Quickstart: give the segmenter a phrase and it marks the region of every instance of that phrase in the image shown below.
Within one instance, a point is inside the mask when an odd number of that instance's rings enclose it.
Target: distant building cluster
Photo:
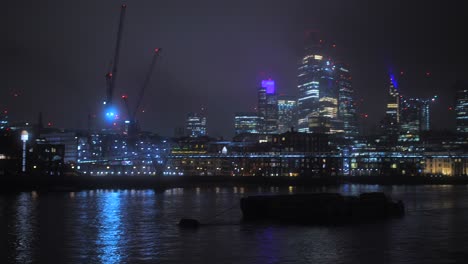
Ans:
[[[420,98],[408,97],[400,92],[397,80],[392,73],[389,77],[385,112],[380,125],[380,132],[374,135],[362,135],[360,131],[357,106],[350,67],[333,56],[333,48],[326,45],[316,34],[309,33],[298,61],[297,74],[297,96],[279,95],[275,79],[263,79],[251,94],[257,97],[256,111],[234,113],[233,125],[235,135],[232,140],[208,137],[207,129],[207,118],[203,110],[187,114],[184,125],[175,129],[175,136],[169,138],[141,131],[134,115],[122,124],[115,122],[115,118],[103,128],[89,128],[85,130],[63,130],[42,126],[42,114],[37,123],[11,122],[7,111],[0,112],[0,175],[17,173],[57,175],[70,174],[99,176],[114,175],[149,175],[170,176],[213,175],[236,176],[315,176],[338,175],[352,176],[359,175],[403,175],[412,176],[423,175],[468,176],[468,83],[458,82],[453,86],[455,101],[454,107],[456,132],[439,132],[431,130],[431,105],[438,97]],[[20,140],[25,131],[28,136],[27,140]]]
[[[321,40],[317,39],[315,34],[309,34],[298,66],[298,96],[279,96],[275,85],[275,81],[271,79],[262,80],[258,92],[258,98],[256,119],[252,114],[248,118],[252,128],[256,127],[249,133],[272,134],[283,133],[295,128],[298,132],[311,133],[335,134],[350,139],[356,137],[358,133],[357,114],[351,75],[349,67],[344,63],[338,62],[333,60]],[[245,133],[245,129],[237,129],[243,127],[248,116],[244,113],[235,114],[235,122],[236,134]]]

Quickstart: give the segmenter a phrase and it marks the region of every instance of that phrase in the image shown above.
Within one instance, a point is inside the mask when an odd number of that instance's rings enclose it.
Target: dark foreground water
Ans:
[[[152,190],[96,191],[87,191],[71,193],[23,193],[15,195],[0,195],[0,263],[468,263],[468,186],[399,186],[389,187],[365,185],[344,185],[339,187],[315,188],[281,188],[235,187],[174,189],[159,193]],[[383,191],[405,202],[408,212],[404,218],[369,224],[337,226],[293,226],[240,224],[239,198],[246,195],[264,193],[319,192],[323,191],[338,192],[345,194],[356,194],[369,191]],[[195,231],[179,229],[176,224],[181,217],[192,217],[210,224]]]

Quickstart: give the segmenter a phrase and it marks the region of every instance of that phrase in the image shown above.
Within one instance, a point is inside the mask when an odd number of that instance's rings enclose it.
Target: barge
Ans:
[[[356,221],[402,217],[405,213],[404,205],[402,201],[393,202],[388,196],[381,192],[373,192],[369,193],[363,193],[358,196],[346,196],[336,193],[318,193],[304,194],[282,195],[268,195],[250,196],[241,198],[240,204],[244,220],[276,220],[280,221],[310,224],[319,224],[346,223]]]

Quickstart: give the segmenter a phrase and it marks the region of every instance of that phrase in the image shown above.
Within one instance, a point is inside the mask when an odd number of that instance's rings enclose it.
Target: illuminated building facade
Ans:
[[[456,132],[463,135],[468,135],[468,83],[459,81],[455,84],[456,96],[455,100],[456,100],[455,108],[456,118]]]
[[[437,95],[430,99],[410,98],[400,97],[400,132],[399,141],[419,141],[419,137],[421,132],[430,130],[430,104],[436,100]]]
[[[178,149],[169,156],[163,174],[165,176],[209,176],[213,175],[226,176],[300,176],[336,175],[340,171],[338,162],[340,157],[330,152],[328,141],[328,135],[322,134],[310,134],[294,132],[288,132],[282,134],[268,135],[268,139],[258,141],[246,149],[243,142],[224,142],[220,144],[213,142],[196,143],[182,151]]]
[[[78,155],[78,138],[76,132],[64,132],[60,133],[52,133],[42,134],[38,137],[45,139],[48,144],[55,145],[64,145],[64,152],[63,161],[66,163],[76,163]]]
[[[196,137],[203,136],[207,135],[206,128],[206,117],[198,113],[189,113],[187,116],[186,123],[186,127],[187,135],[191,137]]]
[[[337,67],[330,58],[326,57],[326,52],[323,46],[323,42],[317,38],[316,34],[309,33],[306,38],[306,43],[304,51],[299,63],[298,72],[298,86],[299,94],[297,102],[297,127],[299,132],[337,134],[344,132],[343,123],[339,116],[339,87],[338,80],[340,72],[337,69]],[[343,81],[340,85],[346,85]],[[350,80],[348,80],[349,87],[350,89]]]
[[[8,128],[8,112],[9,111],[5,110],[1,112],[0,113],[0,130],[4,130]]]
[[[422,113],[424,108],[422,102],[417,99],[410,98],[406,99],[403,99],[401,103],[400,120],[400,132],[399,141],[419,141],[419,137],[422,125],[423,117]]]
[[[291,128],[296,126],[295,118],[295,114],[297,105],[297,101],[291,98],[292,97],[280,96],[278,100],[278,133],[283,133],[289,131]]]
[[[76,170],[86,175],[98,176],[113,175],[154,175],[159,171],[159,167],[162,166],[165,157],[170,151],[169,143],[155,135],[149,134],[140,134],[136,140],[128,140],[128,137],[121,134],[101,133],[92,133],[78,137],[78,157],[76,165]]]
[[[306,38],[306,43],[303,55],[300,60],[298,70],[298,86],[299,94],[297,103],[298,111],[298,131],[308,133],[313,132],[312,125],[314,118],[316,121],[319,117],[320,82],[323,75],[323,65],[325,60],[322,48],[322,44],[315,34],[310,33]]]
[[[338,87],[335,81],[335,76],[336,68],[330,60],[325,62],[320,82],[319,115],[319,119],[315,121],[317,119],[312,119],[316,122],[309,123],[310,127],[314,128],[313,131],[321,133],[329,133],[331,134],[342,133],[343,131],[341,124],[341,120],[338,119]]]
[[[235,176],[263,176],[267,177],[282,176],[317,176],[338,175],[361,176],[408,176],[435,175],[460,176],[468,174],[468,155],[462,150],[455,151],[427,152],[423,151],[413,152],[392,151],[387,149],[379,149],[374,145],[365,143],[358,149],[354,148],[345,152],[338,151],[328,143],[332,135],[313,133],[288,132],[281,134],[271,134],[264,137],[258,134],[251,134],[239,141],[225,142],[219,142],[207,140],[201,141],[197,139],[189,138],[187,142],[179,143],[168,156],[163,171],[163,176],[208,176],[212,175]]]
[[[261,127],[263,123],[263,117],[258,116],[257,113],[243,112],[239,113],[236,113],[234,118],[235,132],[236,135],[244,133],[260,133]]]
[[[388,94],[387,99],[387,104],[386,113],[385,117],[383,121],[382,128],[384,129],[384,133],[391,139],[396,139],[399,133],[400,113],[400,95],[398,91],[398,85],[393,75],[390,75],[390,82]]]
[[[468,158],[464,157],[448,155],[450,153],[438,153],[438,155],[427,155],[424,160],[424,174],[431,175],[456,176],[464,176],[468,175]]]
[[[431,130],[430,115],[430,101],[426,100],[424,100],[422,101],[421,110],[421,120],[420,127],[421,131],[427,131]],[[434,99],[430,100],[432,101],[436,100]]]
[[[339,119],[343,122],[342,126],[344,134],[346,138],[353,138],[358,135],[357,113],[355,105],[354,96],[354,91],[352,87],[352,77],[349,68],[344,64],[336,64],[336,71],[338,90],[338,115]]]
[[[274,80],[269,79],[262,81],[261,86],[258,91],[258,107],[257,105],[258,116],[263,119],[261,133],[271,134],[273,133],[277,133],[278,129],[278,98],[276,93],[275,84]]]

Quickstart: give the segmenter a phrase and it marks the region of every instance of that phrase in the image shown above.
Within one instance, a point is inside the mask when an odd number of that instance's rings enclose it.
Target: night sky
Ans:
[[[183,126],[186,113],[206,107],[209,135],[229,137],[233,135],[233,117],[235,112],[253,110],[256,104],[256,90],[263,75],[275,79],[279,94],[297,95],[296,70],[305,29],[318,30],[328,44],[336,44],[337,58],[349,63],[353,74],[353,86],[359,98],[364,99],[359,111],[370,115],[365,122],[368,129],[380,121],[384,114],[389,70],[395,72],[400,82],[400,92],[412,96],[429,97],[438,93],[440,100],[433,107],[433,126],[437,129],[453,128],[452,114],[447,108],[453,105],[454,93],[449,89],[457,79],[468,79],[467,10],[461,1],[254,1],[178,1],[174,0],[160,1],[150,0],[128,1],[94,0],[66,1],[60,0],[39,1],[25,0],[3,2],[0,52],[1,70],[0,108],[9,109],[11,120],[36,121],[39,110],[43,112],[44,120],[62,128],[86,128],[88,113],[102,115],[101,104],[105,97],[105,74],[108,70],[114,49],[120,5],[125,2],[128,6],[122,45],[120,67],[115,93],[117,102],[125,92],[133,105],[149,65],[154,47],[162,47],[163,51],[142,105],[145,112],[138,115],[143,129],[171,137],[176,126]]]

